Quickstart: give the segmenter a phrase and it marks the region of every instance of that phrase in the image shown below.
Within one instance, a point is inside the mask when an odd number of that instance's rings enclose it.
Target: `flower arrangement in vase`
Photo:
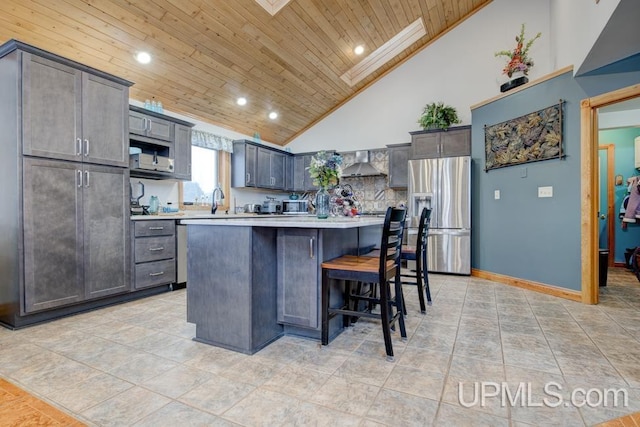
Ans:
[[[337,186],[342,170],[342,156],[336,153],[329,153],[325,151],[320,151],[313,156],[309,168],[310,175],[314,185],[320,187],[316,195],[315,203],[316,213],[317,217],[323,219],[329,217],[329,203],[330,197],[327,191],[329,187]]]
[[[515,37],[516,43],[516,48],[512,50],[506,50],[495,52],[495,57],[506,57],[510,60],[503,69],[502,73],[507,75],[510,79],[521,72],[522,75],[501,86],[501,92],[509,90],[520,85],[528,82],[527,76],[530,69],[534,64],[532,59],[529,56],[529,50],[535,41],[542,35],[539,31],[536,36],[526,41],[525,36],[525,25],[524,22],[521,26],[520,34]]]

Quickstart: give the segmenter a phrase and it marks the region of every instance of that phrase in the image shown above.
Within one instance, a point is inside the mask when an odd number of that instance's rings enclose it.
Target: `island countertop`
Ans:
[[[324,219],[319,219],[314,216],[296,216],[274,215],[256,215],[252,216],[248,216],[213,219],[184,218],[179,220],[180,224],[185,225],[192,225],[239,226],[262,227],[291,228],[328,229],[346,229],[380,225],[381,227],[384,222],[384,218],[378,217],[331,217]]]

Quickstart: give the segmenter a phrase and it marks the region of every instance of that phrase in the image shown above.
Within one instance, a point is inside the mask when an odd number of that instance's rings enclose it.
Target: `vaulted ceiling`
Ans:
[[[0,5],[0,43],[13,38],[134,82],[129,95],[135,100],[155,99],[161,101],[166,109],[248,135],[258,132],[263,140],[283,145],[324,117],[431,42],[491,1],[485,0],[257,0],[1,0]],[[427,33],[352,86],[340,77],[419,18],[422,18]],[[140,65],[133,57],[140,50],[152,54],[152,63]],[[356,45],[363,45],[366,51],[359,57],[352,52]],[[237,97],[247,97],[248,103],[242,107],[236,104]],[[272,110],[280,115],[274,121],[267,118]],[[266,9],[282,6],[274,16]]]

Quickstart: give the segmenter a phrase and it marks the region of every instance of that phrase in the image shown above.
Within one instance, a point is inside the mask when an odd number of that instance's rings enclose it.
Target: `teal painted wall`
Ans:
[[[629,224],[626,230],[621,230],[621,220],[618,215],[619,210],[627,191],[626,179],[632,176],[640,174],[635,168],[635,152],[634,139],[640,135],[640,128],[626,128],[622,129],[599,131],[599,142],[601,145],[608,144],[615,144],[615,175],[622,175],[624,181],[622,186],[614,186],[615,196],[615,254],[614,261],[624,263],[624,252],[626,248],[640,246],[640,223],[634,224]],[[601,176],[601,185],[603,188],[606,184],[606,176]]]
[[[581,240],[580,217],[581,213],[580,114],[580,100],[640,83],[640,72],[632,72],[574,78],[571,71],[472,110],[472,268],[577,291],[581,290]],[[484,126],[499,123],[556,104],[560,98],[564,100],[564,143],[565,160],[550,160],[493,170],[484,172]],[[553,186],[553,198],[537,198],[538,186]],[[494,199],[494,190],[501,190],[500,200]]]
[[[472,110],[472,268],[574,290],[581,290],[580,225],[580,101],[588,96],[569,72],[544,82]],[[556,159],[497,169],[485,173],[484,126],[499,123],[558,103],[559,99],[565,99],[563,121],[563,144],[566,157],[562,160]],[[553,186],[553,198],[537,198],[538,186]],[[494,200],[494,190],[500,190],[500,200]]]

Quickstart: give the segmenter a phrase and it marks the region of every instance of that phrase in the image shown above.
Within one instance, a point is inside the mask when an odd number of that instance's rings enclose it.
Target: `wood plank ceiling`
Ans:
[[[491,0],[291,0],[274,17],[253,0],[3,0],[0,4],[0,44],[13,38],[129,80],[135,83],[129,95],[135,100],[155,99],[163,102],[163,108],[249,135],[258,132],[263,140],[283,145],[321,119],[442,34],[487,4]],[[339,77],[419,17],[423,18],[427,34],[352,88]],[[147,50],[154,58],[149,65],[141,65],[134,60],[134,53]],[[365,54],[356,57],[352,49],[359,44],[365,45]],[[236,98],[245,96],[249,102],[243,107],[237,106]],[[267,118],[269,111],[275,111],[280,115],[275,121]]]

